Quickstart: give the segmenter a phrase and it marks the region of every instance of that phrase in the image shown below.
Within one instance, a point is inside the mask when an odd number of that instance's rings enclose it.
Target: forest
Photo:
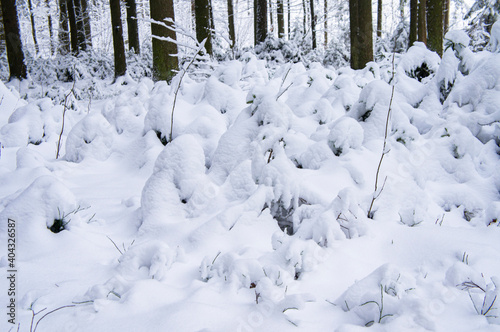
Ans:
[[[128,331],[338,331],[500,331],[500,133],[500,0],[0,0],[0,273],[1,331],[55,332]]]

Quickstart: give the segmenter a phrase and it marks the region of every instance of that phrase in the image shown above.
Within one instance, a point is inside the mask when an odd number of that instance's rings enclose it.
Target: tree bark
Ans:
[[[441,57],[443,53],[443,0],[432,0],[427,3],[427,28],[428,48],[433,51],[437,52]]]
[[[291,36],[291,7],[290,0],[287,0],[287,17],[288,35],[289,40]]]
[[[231,45],[230,46],[232,50],[235,46],[236,42],[235,28],[234,17],[234,13],[233,0],[227,0],[228,16],[228,23],[229,37],[231,41]]]
[[[0,6],[0,53],[2,53],[6,50],[5,39],[5,32],[3,22],[3,17],[1,5]]]
[[[65,0],[59,0],[59,28],[58,33],[59,45],[58,50],[59,54],[64,55],[68,54],[70,51],[69,27],[68,17],[67,1]]]
[[[77,55],[79,51],[78,45],[77,28],[76,19],[73,0],[66,0],[68,19],[69,20],[71,47],[71,52],[75,55]]]
[[[80,0],[81,2],[81,9],[85,39],[86,49],[90,50],[92,48],[92,44],[91,25],[88,4],[87,0]]]
[[[126,67],[125,50],[123,36],[123,30],[121,16],[121,11],[120,0],[110,0],[110,10],[111,14],[112,34],[113,40],[114,58],[115,74],[115,78],[125,75],[126,71]]]
[[[443,33],[444,35],[448,32],[449,26],[450,5],[450,0],[444,0],[444,8],[443,13],[444,17],[443,28]]]
[[[417,39],[418,25],[418,0],[410,0],[410,25],[409,38],[409,42],[408,47],[411,47]]]
[[[264,42],[267,36],[267,0],[254,0],[254,44],[256,45],[262,42]]]
[[[380,38],[382,37],[382,29],[383,11],[383,2],[382,0],[378,0],[377,11],[377,37]]]
[[[310,17],[311,15],[310,21],[311,25],[312,45],[312,49],[316,49],[317,45],[316,36],[316,17],[314,7],[314,0],[309,0],[310,6]]]
[[[269,19],[271,31],[272,33],[274,25],[273,20],[273,15],[272,0],[268,0],[269,11],[268,15],[269,13]]]
[[[20,35],[19,22],[16,7],[16,0],[1,0],[2,11],[3,15],[3,22],[6,40],[7,56],[9,65],[10,79],[11,80],[15,78],[20,79],[27,79],[27,73],[26,66],[24,62],[24,57]]]
[[[151,26],[153,54],[153,78],[155,81],[162,80],[166,80],[169,84],[175,73],[174,71],[178,69],[177,47],[176,40],[176,34],[173,30],[173,23],[164,21],[165,17],[175,22],[174,7],[173,0],[150,0],[150,11],[151,19],[167,25],[170,29],[159,24],[152,23]]]
[[[277,16],[278,34],[278,38],[284,38],[285,36],[284,16],[284,5],[283,0],[277,0]]]
[[[45,0],[46,7],[47,7],[48,20],[48,24],[50,43],[50,53],[51,55],[54,54],[54,42],[53,31],[52,20],[52,16],[50,13],[50,5],[49,0]]]
[[[349,3],[350,21],[351,53],[351,68],[356,69],[361,69],[365,67],[368,62],[373,61],[373,36],[371,0],[350,0]]]
[[[327,49],[328,45],[328,0],[324,0],[324,46],[325,50]]]
[[[140,54],[139,34],[137,16],[137,8],[135,0],[126,0],[127,12],[127,26],[128,30],[129,50],[133,50],[135,54]]]
[[[213,55],[212,40],[212,31],[210,25],[210,11],[209,0],[195,0],[195,8],[196,30],[196,36],[199,43],[206,39],[205,46],[207,53],[211,56]]]
[[[419,0],[418,13],[418,41],[422,42],[427,45],[427,17],[426,13],[427,11],[427,7],[426,0]]]
[[[35,53],[38,54],[39,52],[39,45],[38,45],[36,32],[34,15],[33,12],[32,4],[31,0],[28,0],[28,8],[30,13],[30,17],[32,34],[33,39],[35,48]]]
[[[303,32],[305,36],[307,29],[307,11],[306,0],[302,0],[303,12]]]
[[[77,37],[78,51],[86,51],[87,47],[85,29],[83,17],[82,6],[81,0],[72,0],[74,5],[73,8],[75,12],[76,23],[77,33],[76,32]]]

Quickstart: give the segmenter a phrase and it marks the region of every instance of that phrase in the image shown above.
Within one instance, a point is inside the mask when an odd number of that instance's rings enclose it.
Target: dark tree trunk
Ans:
[[[48,18],[48,23],[50,42],[50,53],[51,55],[54,54],[54,39],[53,34],[52,17],[50,13],[50,7],[49,0],[46,0],[45,3],[47,8]]]
[[[287,17],[288,35],[289,40],[291,36],[291,7],[290,0],[287,0]]]
[[[88,4],[87,0],[80,0],[81,2],[81,10],[83,23],[85,38],[86,49],[90,50],[92,48],[92,44],[91,25],[89,11]]]
[[[310,6],[310,21],[311,25],[312,45],[312,49],[316,49],[317,45],[316,36],[316,17],[314,7],[314,0],[309,0]]]
[[[231,43],[230,47],[233,49],[235,45],[236,41],[235,31],[234,12],[233,4],[233,0],[227,0],[228,16],[228,23],[229,37],[231,41]]]
[[[416,40],[417,40],[418,24],[418,0],[410,0],[410,25],[409,38],[409,42],[408,47],[411,47]]]
[[[450,0],[444,0],[444,7],[443,12],[444,18],[443,27],[444,35],[448,32],[449,26],[450,5]]]
[[[427,17],[426,13],[427,11],[427,7],[426,0],[419,0],[418,13],[418,41],[422,42],[427,45]]]
[[[0,4],[0,53],[2,53],[6,50],[5,39],[5,32],[3,22],[3,16],[1,6]]]
[[[383,2],[382,0],[378,0],[377,11],[377,37],[380,38],[382,37],[382,30],[383,12]]]
[[[373,32],[372,21],[371,0],[350,0],[349,3],[350,21],[351,51],[351,68],[356,69],[361,69],[365,67],[368,62],[373,61]]]
[[[211,56],[213,55],[212,40],[212,31],[210,27],[210,7],[207,0],[195,0],[195,8],[196,30],[196,36],[199,43],[206,39],[205,48],[208,54]]]
[[[328,45],[328,0],[324,0],[324,48],[327,49]]]
[[[271,31],[272,33],[274,23],[273,22],[273,15],[272,0],[268,0],[269,10],[269,19]]]
[[[71,50],[74,55],[78,54],[79,49],[78,47],[77,26],[73,0],[66,0],[68,20],[69,20],[70,33],[71,37]],[[61,1],[65,1],[65,0],[61,0]]]
[[[121,16],[121,11],[120,0],[110,0],[110,6],[112,29],[113,43],[114,55],[115,77],[119,77],[125,75],[126,71],[125,46],[124,48],[123,32]]]
[[[38,54],[39,52],[39,48],[37,40],[35,24],[35,21],[33,11],[32,4],[31,0],[28,0],[28,8],[30,13],[30,17],[32,34],[33,39],[35,48],[35,53]]]
[[[24,62],[24,56],[21,43],[19,23],[16,7],[16,0],[1,0],[1,4],[3,16],[3,24],[5,33],[6,41],[7,55],[9,66],[10,78],[11,80],[15,78],[19,79],[23,79],[27,78],[27,73],[26,66]]]
[[[303,14],[303,33],[306,34],[307,28],[307,11],[306,0],[302,0]]]
[[[137,16],[137,8],[135,0],[126,0],[127,10],[127,26],[128,30],[129,50],[133,50],[137,54],[141,53],[140,52],[139,34]]]
[[[76,32],[78,52],[81,51],[86,51],[87,49],[86,37],[84,21],[83,16],[81,0],[72,0],[73,2],[73,9],[75,13],[76,23],[76,27],[77,31]]]
[[[278,34],[278,38],[284,38],[285,36],[284,16],[284,5],[283,0],[277,0],[277,18]]]
[[[267,0],[254,0],[254,41],[255,45],[260,44],[258,43],[264,42],[267,36]]]
[[[443,53],[443,0],[432,0],[427,3],[427,34],[428,48],[433,51],[437,52],[441,57]]]
[[[169,29],[159,24],[152,23],[151,26],[153,54],[153,79],[156,81],[161,80],[165,80],[170,83],[175,74],[174,71],[178,69],[178,60],[177,55],[178,51],[176,41],[176,33],[172,30],[174,25],[170,22],[165,22],[164,19],[167,18],[175,22],[174,7],[173,0],[150,0],[150,14],[152,20],[167,24],[172,29]]]

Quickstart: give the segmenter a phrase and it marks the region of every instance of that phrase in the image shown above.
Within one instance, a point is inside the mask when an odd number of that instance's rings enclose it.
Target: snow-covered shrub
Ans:
[[[413,46],[409,48],[408,52],[402,55],[398,63],[398,70],[403,70],[409,77],[417,79],[420,82],[427,82],[432,78],[439,67],[440,61],[439,55],[436,53],[431,51],[426,48],[425,44],[417,42]]]
[[[396,267],[392,265],[387,264],[380,267],[363,279],[348,288],[335,302],[338,305],[345,311],[353,311],[361,320],[365,326],[370,326],[376,323],[386,323],[403,312],[415,309],[407,299],[408,295],[414,290],[416,283],[413,277],[401,271]]]
[[[44,245],[44,242],[51,241],[49,234],[53,233],[57,233],[65,229],[69,229],[80,222],[79,216],[74,213],[79,208],[74,194],[62,183],[51,175],[42,175],[35,180],[31,185],[10,201],[0,215],[5,221],[9,218],[17,221],[17,230],[19,238],[20,246],[25,245]],[[2,223],[2,233],[6,235],[6,223]]]
[[[342,117],[333,123],[332,128],[328,136],[328,144],[333,153],[338,156],[346,153],[351,149],[356,149],[360,148],[363,142],[364,136],[364,132],[362,126],[355,119],[348,117]]]
[[[111,154],[114,140],[115,132],[104,116],[99,113],[91,113],[85,117],[75,125],[69,133],[66,142],[66,153],[64,157],[67,160],[73,162],[80,162],[88,157],[103,161],[107,159]]]
[[[169,247],[166,243],[156,240],[152,241],[150,240],[146,242],[134,244],[123,253],[119,259],[120,264],[118,268],[121,273],[132,278],[137,276],[140,277],[140,270],[143,268],[147,269],[147,278],[152,278],[158,280],[162,280],[166,275],[171,266],[177,260],[177,252]]]
[[[37,145],[42,142],[44,135],[44,126],[41,111],[36,105],[30,104],[15,110],[9,118],[8,123],[0,129],[3,144],[8,147],[13,146],[23,146],[27,144],[33,144]]]

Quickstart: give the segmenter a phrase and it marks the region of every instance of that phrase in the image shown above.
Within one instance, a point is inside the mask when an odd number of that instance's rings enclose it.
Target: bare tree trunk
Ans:
[[[35,53],[38,54],[39,52],[39,46],[37,40],[35,24],[35,21],[33,11],[32,4],[31,0],[28,0],[28,8],[30,13],[30,17],[32,34],[33,39],[35,48]]]
[[[302,0],[303,12],[303,33],[305,34],[307,30],[307,11],[306,0]]]
[[[377,11],[377,37],[380,38],[382,37],[382,29],[383,11],[383,2],[382,0],[378,0]]]
[[[127,12],[127,26],[128,30],[129,50],[133,50],[137,54],[141,53],[140,52],[139,33],[137,19],[137,8],[135,0],[126,0]]]
[[[272,34],[274,28],[273,15],[272,0],[268,0],[269,9],[268,10],[271,33]]]
[[[328,0],[324,0],[324,46],[325,50],[327,49],[328,45]]]
[[[51,55],[54,54],[55,50],[54,43],[53,31],[52,20],[52,16],[50,12],[50,5],[49,0],[45,0],[45,5],[46,3],[48,18],[47,16],[48,21],[48,25],[50,42],[50,53]]]
[[[443,0],[433,0],[428,2],[427,7],[427,31],[428,45],[429,49],[436,52],[442,57],[443,51],[443,12]]]
[[[156,81],[161,80],[165,80],[170,83],[171,79],[173,78],[178,67],[176,36],[176,32],[159,24],[152,23],[151,26],[153,53],[153,79]],[[175,21],[174,7],[173,0],[150,0],[150,11],[151,19],[158,22],[165,23],[173,29],[172,23],[164,21],[165,17]]]
[[[66,0],[67,2],[67,11],[70,30],[69,28],[71,39],[70,37],[71,43],[71,52],[75,55],[77,55],[79,51],[78,45],[77,28],[76,19],[73,0]]]
[[[92,44],[91,25],[88,4],[87,0],[80,0],[81,2],[81,9],[85,39],[86,49],[92,49]]]
[[[310,21],[311,25],[312,43],[312,49],[316,49],[317,48],[316,33],[316,17],[314,7],[314,0],[309,0],[310,6],[310,14],[311,16]]]
[[[231,41],[231,46],[230,44],[231,49],[234,49],[236,43],[235,28],[234,17],[234,13],[233,0],[227,0],[228,16],[228,23],[229,37]]]
[[[207,53],[211,56],[213,55],[212,40],[212,31],[210,27],[210,7],[207,0],[195,0],[195,8],[196,30],[196,36],[199,43],[206,39],[205,46]]]
[[[371,0],[350,0],[349,3],[350,21],[351,51],[351,68],[356,69],[361,69],[365,67],[368,62],[373,61],[373,36]]]
[[[5,33],[8,63],[9,63],[10,80],[15,78],[20,79],[27,79],[27,73],[26,66],[24,62],[24,55],[20,35],[19,22],[16,7],[16,0],[1,0],[3,23]]]
[[[63,55],[68,54],[70,51],[69,25],[68,19],[67,0],[59,0],[59,26],[58,35],[59,41],[58,52]]]
[[[114,58],[115,74],[115,78],[125,75],[126,71],[126,67],[125,50],[123,36],[123,30],[121,16],[121,9],[120,0],[110,0],[110,8],[111,16],[112,32],[113,40]]]
[[[0,54],[4,52],[6,50],[5,39],[5,32],[3,22],[3,16],[1,6],[0,4]]]
[[[427,45],[427,13],[426,15],[427,7],[426,0],[419,0],[418,17],[418,41],[422,42]]]
[[[287,0],[287,17],[288,35],[289,40],[291,36],[291,7],[290,0]]]
[[[444,14],[443,12],[444,18],[443,27],[444,35],[448,32],[449,26],[450,5],[450,0],[444,0]]]
[[[409,38],[409,42],[408,47],[411,47],[417,39],[418,27],[418,0],[410,0],[410,25]]]
[[[254,0],[254,41],[255,45],[260,44],[258,43],[264,42],[267,36],[267,0]]]
[[[284,17],[284,5],[283,0],[277,0],[277,16],[278,34],[278,38],[284,38],[285,36]]]

